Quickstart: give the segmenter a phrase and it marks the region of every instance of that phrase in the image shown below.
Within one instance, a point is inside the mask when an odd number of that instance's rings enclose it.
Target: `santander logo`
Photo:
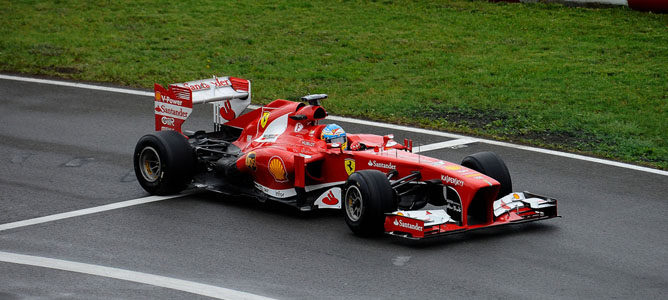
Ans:
[[[330,191],[325,198],[322,199],[322,202],[327,205],[334,205],[338,204],[339,201],[335,196],[332,191]]]
[[[157,106],[155,110],[162,113],[169,115],[173,117],[182,118],[187,118],[191,109],[187,107],[185,111],[182,107],[176,107],[179,109],[177,110],[174,108],[164,105],[159,105],[161,106]]]
[[[337,209],[341,208],[341,187],[334,187],[325,191],[314,201],[314,205],[320,208],[333,208]]]
[[[236,114],[234,110],[232,108],[229,100],[228,100],[224,102],[224,103],[220,108],[219,112],[220,116],[226,120],[230,121],[236,118]]]
[[[423,229],[423,227],[417,224],[406,223],[402,220],[397,218],[396,217],[393,223],[396,226],[418,231],[422,231]]]
[[[388,163],[378,162],[375,160],[371,160],[367,162],[370,167],[382,168],[396,170],[396,166],[390,162]]]

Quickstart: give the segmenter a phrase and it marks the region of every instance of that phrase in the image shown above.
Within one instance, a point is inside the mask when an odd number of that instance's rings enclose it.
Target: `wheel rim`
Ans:
[[[142,176],[147,182],[154,182],[158,180],[160,176],[161,172],[161,163],[160,158],[157,152],[154,148],[150,147],[145,147],[140,154],[139,161],[138,161]]]
[[[363,209],[363,201],[360,190],[354,185],[349,187],[346,193],[346,197],[345,202],[346,213],[349,219],[354,222],[358,221],[361,218]]]

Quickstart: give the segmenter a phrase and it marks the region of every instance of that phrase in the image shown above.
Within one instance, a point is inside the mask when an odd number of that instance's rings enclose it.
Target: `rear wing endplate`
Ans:
[[[213,103],[213,120],[216,131],[222,125],[238,117],[251,102],[251,81],[233,77],[216,77],[212,78],[180,83],[169,84],[168,90],[156,83],[154,87],[155,95],[155,131],[170,130],[182,132],[182,124],[191,115],[194,104]]]

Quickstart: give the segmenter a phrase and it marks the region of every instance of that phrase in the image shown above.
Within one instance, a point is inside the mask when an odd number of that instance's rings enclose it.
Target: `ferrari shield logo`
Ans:
[[[350,175],[355,172],[355,160],[351,158],[348,158],[344,160],[344,164],[345,170],[348,175]]]
[[[267,112],[263,112],[263,114],[260,120],[260,124],[261,128],[265,128],[266,125],[270,115],[270,112],[266,111]]]

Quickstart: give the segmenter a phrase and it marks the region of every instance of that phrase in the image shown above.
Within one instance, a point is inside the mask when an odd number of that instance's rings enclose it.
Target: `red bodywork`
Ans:
[[[491,206],[498,192],[499,184],[496,180],[478,172],[453,163],[409,152],[406,147],[386,137],[368,134],[347,134],[348,142],[351,146],[360,143],[366,145],[366,150],[356,151],[330,147],[320,138],[321,130],[326,125],[316,125],[318,120],[326,118],[326,113],[322,107],[284,100],[276,100],[260,108],[250,112],[226,124],[243,129],[240,137],[234,144],[240,148],[244,154],[237,161],[237,168],[243,172],[251,174],[259,188],[264,188],[265,193],[278,198],[289,197],[296,194],[294,188],[306,188],[327,185],[343,185],[352,171],[367,169],[375,169],[386,173],[393,170],[399,172],[395,177],[399,178],[409,175],[414,171],[420,171],[422,181],[435,179],[455,189],[461,198],[463,224],[468,224],[466,218],[468,205],[478,192],[484,193],[484,206],[489,206],[487,220],[493,220]],[[305,166],[317,163],[322,165],[320,174],[311,174]],[[272,124],[280,130],[265,132]],[[306,119],[289,118],[297,115],[305,115]],[[351,162],[354,167],[351,171]]]

